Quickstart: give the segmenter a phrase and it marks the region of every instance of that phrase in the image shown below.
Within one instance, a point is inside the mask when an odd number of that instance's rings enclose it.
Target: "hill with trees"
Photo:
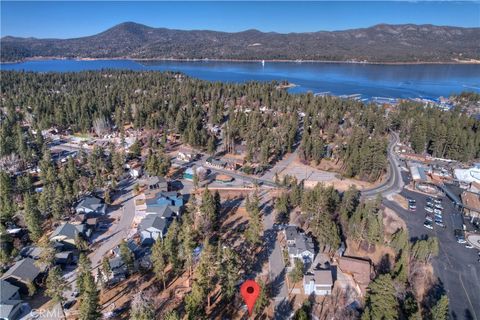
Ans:
[[[462,28],[458,27],[408,24],[402,25],[393,25],[381,24],[367,28],[336,31],[326,31],[286,34],[249,30],[233,33],[202,30],[185,31],[162,28],[154,28],[131,22],[125,22],[98,34],[86,37],[67,39],[49,39],[21,38],[9,36],[1,38],[1,61],[16,61],[36,57],[77,58],[119,58],[142,59],[230,59],[253,60],[308,60],[341,61],[396,62],[453,62],[457,60],[480,59],[480,28]]]

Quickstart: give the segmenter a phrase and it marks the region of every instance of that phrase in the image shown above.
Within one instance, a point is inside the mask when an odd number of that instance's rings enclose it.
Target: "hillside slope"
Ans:
[[[480,59],[480,28],[466,28],[426,25],[377,25],[369,28],[338,31],[281,34],[272,32],[266,33],[254,30],[233,33],[198,30],[189,31],[150,27],[127,21],[94,36],[70,39],[47,39],[4,37],[0,40],[2,61],[13,61],[36,57],[102,58],[189,59],[235,59],[298,60],[358,61],[379,62],[447,62],[459,59]]]

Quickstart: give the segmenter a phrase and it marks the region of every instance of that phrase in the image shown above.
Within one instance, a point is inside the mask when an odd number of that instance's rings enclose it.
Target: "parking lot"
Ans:
[[[443,196],[442,199],[444,229],[433,222],[433,229],[431,230],[424,227],[425,217],[426,213],[425,208],[427,201],[427,196],[419,193],[403,190],[401,195],[416,200],[416,211],[409,211],[404,209],[396,202],[385,200],[384,204],[388,207],[395,210],[406,222],[409,232],[411,238],[421,238],[427,236],[436,236],[439,241],[440,252],[438,257],[434,258],[432,262],[435,273],[439,278],[450,300],[450,308],[452,319],[479,319],[480,315],[480,300],[478,295],[480,291],[480,267],[478,250],[470,248],[466,248],[465,244],[458,243],[454,235],[454,229],[463,228],[463,219],[461,214],[447,197]]]

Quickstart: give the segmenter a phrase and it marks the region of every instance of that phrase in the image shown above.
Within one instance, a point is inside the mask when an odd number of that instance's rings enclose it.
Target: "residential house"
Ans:
[[[287,248],[289,256],[292,261],[292,266],[294,263],[294,259],[297,258],[302,260],[306,265],[314,261],[315,255],[315,251],[313,241],[311,237],[300,231],[296,226],[290,226],[285,229],[285,238],[287,242]]]
[[[73,251],[64,251],[60,252],[57,252],[55,255],[55,264],[65,266],[71,264],[73,260]]]
[[[156,214],[148,214],[140,223],[137,228],[140,234],[140,240],[142,245],[150,245],[154,243],[159,237],[162,238],[164,237],[170,224],[171,219],[166,219]]]
[[[221,169],[225,168],[226,162],[221,160],[211,157],[206,160],[206,163],[208,166],[216,168]]]
[[[30,284],[35,282],[44,272],[46,268],[35,263],[35,260],[29,258],[25,258],[18,261],[11,267],[4,274],[1,279],[6,281],[15,286],[19,288],[21,293],[28,293],[28,288]]]
[[[343,256],[343,257],[338,258],[338,267],[343,273],[351,276],[359,288],[356,288],[364,295],[368,286],[374,274],[372,265],[370,261],[361,259],[360,258]]]
[[[128,269],[123,260],[120,256],[113,256],[115,257],[109,259],[109,264],[112,272],[111,277],[112,279],[116,278],[122,280],[120,279],[125,279],[128,272]]]
[[[130,239],[126,241],[127,246],[132,253],[134,254],[135,258],[138,258],[141,252],[140,248],[139,247],[133,239]],[[116,247],[111,250],[112,255],[115,256],[119,256],[121,255],[120,251],[120,247],[118,244]]]
[[[168,184],[167,180],[163,177],[156,176],[152,176],[145,179],[144,183],[146,187],[146,190],[153,190],[168,191]]]
[[[21,299],[18,287],[2,279],[0,282],[0,319],[5,320],[18,320],[22,315],[22,306],[23,302]]]
[[[146,215],[157,215],[165,219],[172,219],[178,217],[180,214],[180,207],[167,205],[161,205],[157,206],[147,206],[146,212],[145,210]]]
[[[198,155],[193,149],[185,148],[181,148],[178,153],[176,158],[181,161],[188,162],[192,161],[196,159]]]
[[[304,291],[305,295],[309,295],[313,294],[319,296],[330,295],[333,287],[332,271],[330,270],[313,270],[313,273],[309,273],[304,276],[303,281]]]
[[[106,205],[103,201],[103,200],[93,196],[88,196],[86,197],[85,197],[79,202],[75,208],[76,212],[79,214],[84,213],[82,214],[99,215],[104,215],[106,212]]]
[[[170,192],[160,192],[156,197],[147,199],[145,201],[146,206],[163,206],[161,205],[175,206],[180,207],[184,205],[184,200],[183,195],[180,194],[174,191]]]
[[[233,171],[237,170],[241,168],[243,164],[243,162],[239,160],[231,158],[227,158],[225,157],[224,159],[225,163],[225,167],[227,170],[231,170]]]
[[[142,175],[143,171],[143,169],[142,165],[139,161],[135,160],[128,162],[125,167],[129,170],[129,173],[132,178],[138,178]]]
[[[87,231],[86,225],[82,224],[76,225],[68,223],[63,223],[57,227],[54,231],[50,237],[50,240],[63,249],[72,249],[76,248],[76,240],[78,236],[82,236],[88,238],[89,234]]]

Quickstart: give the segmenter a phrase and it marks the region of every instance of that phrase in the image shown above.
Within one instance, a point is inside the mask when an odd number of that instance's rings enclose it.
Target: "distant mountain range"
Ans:
[[[338,31],[327,31],[285,34],[252,30],[234,33],[200,30],[189,31],[150,27],[132,22],[125,22],[96,35],[70,39],[47,39],[23,38],[7,36],[0,39],[1,51],[1,61],[5,62],[40,57],[71,58],[120,58],[143,59],[216,59],[249,60],[303,60],[384,62],[388,63],[403,62],[454,62],[458,60],[480,59],[480,28],[462,28],[458,27],[408,24],[402,25],[392,25],[382,24],[367,28]]]

